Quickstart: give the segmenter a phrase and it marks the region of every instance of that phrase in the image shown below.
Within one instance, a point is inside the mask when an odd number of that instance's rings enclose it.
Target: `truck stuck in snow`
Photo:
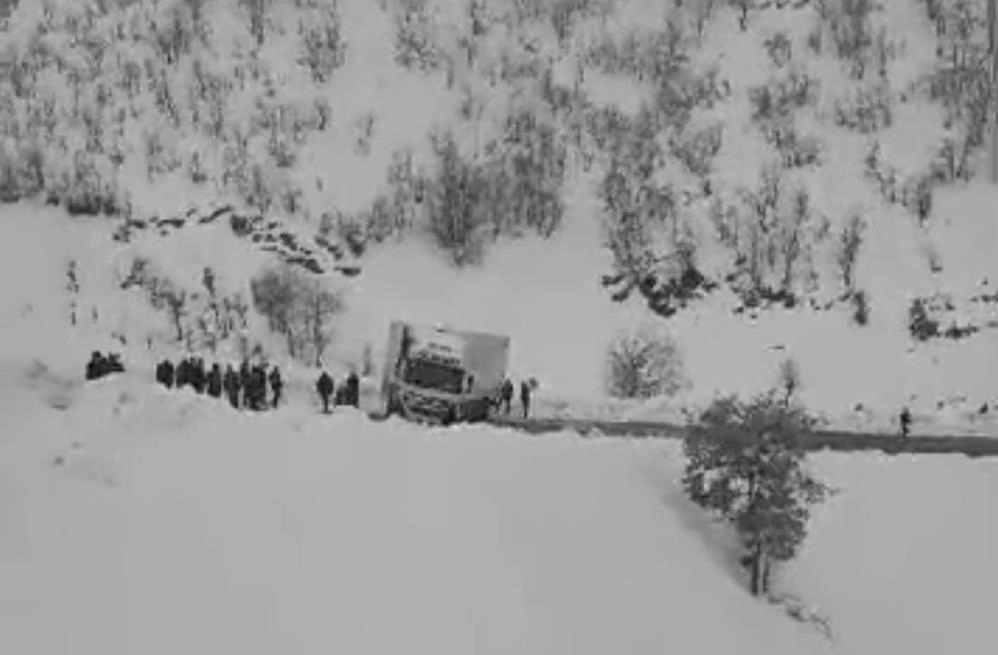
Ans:
[[[385,359],[382,369],[381,393],[385,416],[396,415],[415,421],[444,423],[483,421],[488,418],[490,407],[496,404],[507,371],[510,342],[508,336],[463,330],[440,326],[417,325],[401,321],[391,321]]]

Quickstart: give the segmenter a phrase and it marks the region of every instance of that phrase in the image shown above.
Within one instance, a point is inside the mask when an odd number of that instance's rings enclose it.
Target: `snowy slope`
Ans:
[[[339,370],[356,365],[368,344],[379,355],[389,318],[441,321],[512,335],[512,373],[541,381],[537,410],[675,419],[721,392],[753,393],[773,383],[780,360],[791,356],[800,364],[804,399],[833,425],[892,431],[901,404],[912,406],[916,432],[998,432],[994,354],[998,349],[998,302],[978,300],[995,294],[996,192],[979,180],[934,182],[931,217],[921,222],[908,195],[939,166],[942,143],[965,145],[971,119],[947,106],[937,89],[940,52],[970,52],[982,35],[977,5],[961,4],[946,21],[970,21],[966,44],[939,34],[922,3],[885,3],[862,21],[843,20],[839,1],[822,17],[815,3],[764,3],[740,30],[737,12],[724,3],[692,2],[680,10],[644,0],[542,3],[375,2],[343,0],[331,10],[321,3],[120,3],[105,14],[82,2],[21,3],[0,38],[0,62],[11,101],[1,112],[0,188],[15,195],[39,191],[66,204],[112,198],[123,215],[139,220],[201,214],[230,201],[308,242],[320,226],[371,231],[358,278],[344,279],[326,266],[325,284],[345,290],[347,302],[327,364]],[[783,168],[786,191],[807,190],[812,210],[792,287],[821,307],[843,295],[836,254],[841,231],[854,213],[866,220],[853,283],[869,297],[870,324],[855,326],[845,300],[824,309],[743,310],[744,300],[726,287],[665,320],[636,298],[615,304],[599,279],[615,268],[604,234],[613,223],[598,194],[618,135],[601,128],[602,120],[636,120],[667,105],[670,79],[651,74],[670,46],[675,29],[692,78],[712,81],[714,96],[690,109],[688,126],[665,125],[650,141],[681,142],[717,127],[722,139],[706,173],[692,174],[665,145],[653,181],[682,199],[677,224],[696,241],[698,265],[721,280],[747,246],[724,244],[723,230],[747,233],[753,228],[744,193],[757,190],[762,167],[786,155],[765,132],[789,122],[799,143],[816,143],[817,160]],[[129,243],[110,242],[123,218],[67,218],[31,199],[3,207],[4,329],[13,331],[3,347],[70,364],[94,348],[124,348],[135,363],[182,351],[164,311],[151,311],[142,292],[118,288],[138,256],[177,287],[195,293],[205,266],[212,267],[226,293],[247,295],[249,279],[274,257],[230,233],[223,222],[136,233]],[[560,227],[547,239],[518,223],[488,241],[482,265],[456,271],[427,235],[426,203],[415,200],[440,163],[432,135],[451,126],[460,155],[490,170],[489,148],[509,145],[508,119],[523,112],[538,118],[567,148]],[[640,403],[609,402],[602,389],[605,348],[617,329],[643,321],[662,323],[680,341],[692,389],[686,395]],[[753,118],[755,93],[789,80],[809,79],[811,91],[778,120]],[[914,342],[908,330],[908,309],[915,297],[930,299],[941,329],[970,326],[978,330],[965,338]],[[413,29],[433,46],[427,70],[400,65],[395,43],[406,11]],[[263,344],[271,360],[287,362],[284,346],[251,311],[248,328],[236,338]],[[82,322],[68,331],[65,268],[74,259],[80,268]],[[889,116],[868,129],[844,126],[842,117],[877,116],[886,106]],[[872,39],[858,54],[841,50],[857,25]],[[782,34],[791,57],[779,63],[772,48]],[[663,229],[654,232],[656,247],[673,250]],[[236,356],[240,344],[223,343],[220,357]],[[570,28],[559,43],[555,33],[566,14]],[[966,167],[976,171],[980,152],[970,151]],[[867,72],[861,80],[850,74],[859,61]],[[874,145],[880,145],[873,170],[867,159]],[[270,12],[255,24],[254,7]]]
[[[993,618],[998,612],[998,566],[993,555],[998,538],[998,471],[993,460],[970,460],[959,457],[915,457],[853,456],[826,454],[816,458],[816,469],[843,492],[816,513],[811,534],[798,561],[786,572],[786,583],[806,599],[832,616],[843,645],[854,652],[935,653],[940,651],[982,653],[998,650],[998,629]]]
[[[661,498],[656,459],[625,442],[580,442],[568,435],[539,440],[485,428],[429,431],[393,422],[375,424],[344,414],[327,417],[288,410],[265,416],[244,416],[192,394],[165,392],[136,377],[111,378],[71,392],[72,405],[61,413],[46,406],[36,391],[52,382],[51,373],[4,369],[3,413],[13,418],[0,439],[3,516],[0,555],[0,649],[42,655],[57,653],[295,652],[418,653],[656,653],[666,649],[706,653],[728,652],[805,654],[831,652],[822,637],[752,599],[714,563]]]
[[[993,617],[998,609],[998,527],[993,519],[998,477],[994,461],[946,457],[815,456],[817,471],[840,491],[817,515],[801,558],[778,576],[775,587],[827,622],[831,641],[815,627],[751,599],[733,575],[724,535],[684,499],[677,482],[681,461],[676,443],[524,436],[492,428],[424,429],[398,422],[372,423],[346,412],[326,417],[294,406],[266,415],[242,415],[192,393],[163,391],[134,374],[86,385],[66,380],[45,368],[3,367],[0,411],[9,419],[0,438],[0,574],[0,647],[6,652],[30,653],[321,652],[533,653],[680,652],[819,653],[934,655],[940,649],[984,655],[998,647]]]

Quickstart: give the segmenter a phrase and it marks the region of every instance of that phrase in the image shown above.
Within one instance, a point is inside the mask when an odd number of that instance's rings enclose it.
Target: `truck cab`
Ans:
[[[426,328],[393,322],[389,342],[389,357],[386,362],[383,392],[386,397],[386,413],[399,415],[412,420],[448,423],[463,421],[479,421],[487,419],[489,407],[494,401],[498,384],[505,372],[508,339],[497,335],[462,332],[437,326]]]

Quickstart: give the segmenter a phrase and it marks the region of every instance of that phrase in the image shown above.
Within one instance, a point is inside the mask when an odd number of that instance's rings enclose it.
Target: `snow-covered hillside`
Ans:
[[[977,178],[987,101],[982,60],[984,3],[766,2],[741,15],[737,4],[697,0],[676,6],[643,0],[560,0],[548,2],[408,0],[86,2],[49,0],[19,3],[0,37],[0,178],[4,239],[4,325],[25,339],[4,345],[16,352],[59,349],[82,362],[88,350],[125,340],[133,358],[205,348],[203,272],[209,266],[225,300],[247,304],[249,279],[279,257],[323,272],[323,284],[342,290],[346,301],[326,363],[339,369],[358,365],[366,346],[379,353],[389,317],[403,317],[502,331],[513,336],[513,374],[540,380],[540,408],[676,418],[722,391],[753,393],[773,383],[780,360],[792,356],[800,366],[805,401],[835,424],[892,430],[901,404],[912,406],[916,432],[995,431],[998,335],[996,191]],[[606,346],[619,328],[650,320],[676,335],[690,383],[679,397],[617,404],[602,398]],[[250,307],[246,328],[211,336],[227,358],[243,350],[239,340],[262,343],[271,360],[288,357],[284,343]],[[147,284],[135,283],[138,258],[146,278],[192,299],[174,323],[167,308],[151,309]],[[917,341],[909,325],[915,304],[922,310]],[[70,263],[78,275],[76,295],[66,293]],[[201,222],[225,204],[236,212]],[[79,320],[67,326],[72,302]]]
[[[166,392],[135,373],[83,385],[37,365],[31,369],[3,367],[0,394],[5,425],[0,437],[0,650],[28,655],[206,652],[273,653],[486,653],[727,652],[799,655],[822,653],[935,655],[941,649],[983,655],[998,648],[993,618],[998,610],[995,461],[821,456],[817,465],[841,491],[819,514],[808,550],[777,584],[827,622],[831,641],[810,622],[793,621],[778,607],[755,602],[732,576],[716,533],[680,495],[675,445],[557,436],[536,439],[489,427],[427,430],[398,422],[372,423],[347,411],[328,417],[290,407],[265,415],[244,415],[191,392]]]

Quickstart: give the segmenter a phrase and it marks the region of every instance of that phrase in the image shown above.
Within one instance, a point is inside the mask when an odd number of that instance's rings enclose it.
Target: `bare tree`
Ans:
[[[801,379],[800,367],[794,359],[788,357],[781,362],[779,368],[779,379],[780,387],[785,395],[785,404],[789,406],[795,395],[800,389],[802,384]]]
[[[342,66],[345,61],[346,43],[342,31],[339,3],[335,0],[313,8],[312,12],[298,24],[302,49],[298,60],[308,68],[313,82],[322,83],[328,81],[335,70]]]
[[[186,315],[187,298],[187,292],[184,290],[171,290],[164,292],[163,297],[169,312],[170,319],[175,331],[175,338],[179,342],[184,340],[183,320]]]
[[[77,260],[71,259],[67,266],[67,282],[66,289],[70,296],[70,324],[76,326],[78,318],[77,314],[78,308],[78,297],[80,289],[77,267]]]
[[[717,0],[691,0],[693,16],[698,38],[702,38],[707,24],[712,16],[717,4]]]
[[[325,286],[319,278],[286,265],[278,268],[268,268],[250,282],[254,307],[267,318],[271,329],[285,337],[289,355],[296,358],[304,358],[310,348],[313,356],[311,361],[318,363],[332,339],[331,319],[343,309],[343,301],[339,294]]]
[[[605,384],[607,392],[613,397],[624,398],[649,398],[662,395],[672,396],[685,385],[683,358],[679,345],[672,336],[667,333],[647,325],[619,333],[609,345],[606,353]]]
[[[792,203],[783,222],[780,238],[781,240],[780,247],[783,260],[783,272],[781,286],[784,291],[792,292],[794,286],[796,266],[804,250],[804,229],[810,217],[811,210],[809,195],[806,189],[801,188],[795,192]]]
[[[238,0],[245,14],[248,22],[248,28],[251,35],[255,40],[258,47],[262,46],[265,42],[267,23],[273,0]]]
[[[332,340],[331,325],[331,318],[342,311],[343,305],[342,298],[336,293],[324,287],[318,280],[312,278],[307,280],[303,290],[302,302],[304,311],[303,316],[304,329],[308,335],[309,343],[313,352],[313,365],[320,366],[325,352]]]
[[[743,31],[747,31],[748,12],[755,7],[755,0],[729,0],[731,5],[739,12],[738,20],[740,29]]]
[[[846,293],[851,294],[855,287],[855,270],[859,251],[862,244],[865,221],[859,213],[855,212],[851,216],[843,228],[839,238],[838,250],[836,254],[843,286]]]
[[[437,175],[430,183],[428,215],[430,232],[439,247],[446,251],[454,264],[460,266],[478,263],[483,253],[483,213],[487,208],[483,202],[485,187],[481,172],[472,161],[463,156],[453,135],[448,132],[437,137],[434,144],[438,159]]]

